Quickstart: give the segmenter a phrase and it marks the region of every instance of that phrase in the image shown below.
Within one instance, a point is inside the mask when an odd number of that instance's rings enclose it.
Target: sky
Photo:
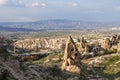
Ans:
[[[104,22],[120,22],[120,0],[0,0],[0,22],[25,22],[34,21],[43,20],[60,19],[77,20],[87,21]]]

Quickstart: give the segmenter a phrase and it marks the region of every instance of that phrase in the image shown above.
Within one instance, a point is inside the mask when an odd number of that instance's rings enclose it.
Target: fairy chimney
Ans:
[[[104,39],[101,45],[102,48],[108,50],[111,48],[111,43],[109,38],[105,38],[107,39]]]
[[[84,37],[81,37],[79,44],[79,48],[78,46],[79,51],[84,52],[85,50],[85,44],[86,40],[85,42]]]
[[[80,53],[79,53],[77,48],[74,42],[73,41],[72,37],[70,36],[67,41],[66,44],[66,46],[64,56],[64,61],[62,65],[61,69],[64,70],[74,73],[76,73],[80,74],[81,72],[80,66],[81,67]]]
[[[117,46],[117,52],[120,53],[120,40]]]
[[[114,35],[112,36],[111,36],[110,40],[112,45],[117,45],[117,44],[119,41],[119,36],[118,35]]]
[[[88,53],[90,52],[90,50],[89,45],[85,45],[85,51],[83,52]]]

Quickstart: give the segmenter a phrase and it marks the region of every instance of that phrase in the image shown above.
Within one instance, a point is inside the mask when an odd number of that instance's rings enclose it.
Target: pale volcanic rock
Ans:
[[[78,50],[71,36],[70,36],[67,41],[66,44],[65,52],[64,57],[64,61],[62,65],[61,69],[64,70],[74,73],[80,74],[81,72],[81,62],[80,57],[81,57],[79,52],[78,51]]]
[[[85,53],[89,53],[90,51],[89,45],[85,45]]]
[[[105,49],[109,50],[111,47],[112,46],[109,38],[106,38],[106,40],[105,38],[101,44],[101,46],[104,50]]]
[[[117,46],[117,52],[120,53],[120,40]]]
[[[18,48],[30,50],[43,49],[60,49],[61,48],[61,44],[62,46],[66,41],[66,39],[65,38],[61,38],[47,39],[43,39],[37,38],[39,39],[29,39],[19,40],[14,43],[14,45],[17,49]]]
[[[75,65],[71,65],[67,67],[66,66],[66,71],[73,72],[71,73],[76,73],[80,74],[81,73],[81,69],[77,66]]]
[[[119,41],[120,36],[118,35],[115,35],[111,36],[110,40],[112,45],[117,45]]]
[[[77,43],[79,51],[84,52],[85,50],[85,46],[86,40],[85,42],[84,37],[81,38],[79,43]]]

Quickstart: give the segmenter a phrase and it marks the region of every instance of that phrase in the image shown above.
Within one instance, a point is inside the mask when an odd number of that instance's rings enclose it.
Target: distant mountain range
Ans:
[[[53,30],[82,30],[97,29],[108,29],[108,28],[110,29],[114,27],[120,27],[120,23],[110,23],[94,22],[79,21],[73,20],[67,20],[58,19],[54,20],[44,20],[32,22],[8,22],[0,23],[0,31],[15,31],[13,32],[20,31],[38,31]]]
[[[0,26],[0,31],[7,32],[24,32],[28,31],[26,32],[31,31],[38,31],[36,30],[23,28],[17,28],[5,27]]]

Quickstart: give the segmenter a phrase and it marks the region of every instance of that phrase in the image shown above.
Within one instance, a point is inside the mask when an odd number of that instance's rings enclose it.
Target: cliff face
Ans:
[[[27,50],[35,50],[38,49],[36,50],[43,49],[60,49],[62,45],[64,45],[66,41],[66,38],[61,38],[47,39],[42,39],[39,38],[35,39],[29,39],[19,40],[14,43],[14,46],[17,48],[19,48]]]

